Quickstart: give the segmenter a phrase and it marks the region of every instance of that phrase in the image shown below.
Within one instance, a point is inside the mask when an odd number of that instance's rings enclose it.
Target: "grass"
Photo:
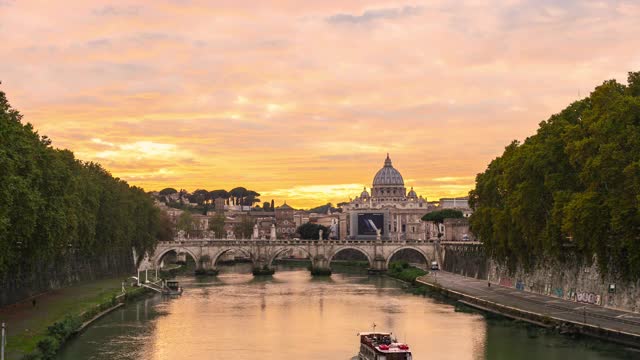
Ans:
[[[7,323],[7,359],[17,359],[26,354],[33,352],[41,340],[47,338],[49,326],[62,321],[69,316],[81,316],[86,313],[95,312],[98,305],[111,303],[116,295],[121,295],[121,285],[123,278],[114,278],[87,282],[60,289],[53,290],[22,302],[0,308],[0,321]],[[128,297],[140,291],[140,289],[127,287]],[[35,307],[31,301],[36,300]]]
[[[409,263],[404,261],[399,262],[394,262],[390,264],[387,274],[392,277],[415,285],[415,279],[428,273],[426,271],[409,265]]]

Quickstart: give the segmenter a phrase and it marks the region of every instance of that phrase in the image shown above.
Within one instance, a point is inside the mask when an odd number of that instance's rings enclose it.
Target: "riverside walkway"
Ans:
[[[611,309],[600,306],[581,303],[500,286],[493,283],[489,288],[486,280],[480,280],[442,271],[436,271],[417,279],[417,281],[467,305],[487,311],[500,314],[546,327],[558,327],[564,331],[588,335],[640,348],[640,314]]]

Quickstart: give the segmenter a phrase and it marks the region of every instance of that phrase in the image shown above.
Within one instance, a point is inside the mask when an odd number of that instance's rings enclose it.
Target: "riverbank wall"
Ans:
[[[17,272],[9,271],[0,275],[0,307],[15,303],[50,290],[57,289],[81,282],[105,278],[122,276],[126,278],[129,274],[135,273],[135,268],[131,250],[103,254],[97,258],[74,254],[70,254],[53,262],[44,262],[29,271]]]
[[[515,289],[559,298],[587,304],[597,305],[609,308],[633,312],[640,312],[640,282],[627,282],[611,274],[603,274],[596,263],[588,264],[572,259],[562,262],[548,259],[539,261],[535,267],[528,269],[521,267],[511,269],[487,257],[481,244],[460,244],[458,245],[442,245],[442,269],[449,272],[478,279],[487,280],[492,283]]]
[[[571,321],[509,306],[483,298],[452,290],[435,283],[418,278],[416,283],[426,286],[430,292],[449,299],[456,300],[461,303],[468,306],[482,311],[500,315],[512,319],[551,329],[555,329],[564,334],[579,334],[617,343],[629,346],[636,348],[640,348],[640,335],[598,326],[582,322]]]

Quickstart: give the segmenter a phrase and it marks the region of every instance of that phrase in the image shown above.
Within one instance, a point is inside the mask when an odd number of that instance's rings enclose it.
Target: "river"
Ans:
[[[226,268],[219,276],[207,278],[179,277],[186,292],[179,298],[164,298],[159,295],[133,302],[101,319],[66,345],[57,358],[61,360],[92,359],[96,360],[129,359],[155,360],[166,359],[264,359],[347,360],[356,355],[359,347],[358,331],[370,331],[374,322],[379,330],[390,330],[401,341],[409,343],[415,359],[560,359],[624,359],[640,356],[638,352],[591,339],[575,339],[500,318],[493,318],[429,298],[407,293],[400,282],[381,276],[368,276],[361,271],[336,272],[329,278],[312,278],[306,269],[280,265],[274,277],[254,278],[246,264]]]

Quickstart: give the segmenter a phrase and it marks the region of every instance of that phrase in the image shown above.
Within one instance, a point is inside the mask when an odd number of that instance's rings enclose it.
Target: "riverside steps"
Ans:
[[[600,306],[581,303],[504,287],[494,283],[489,287],[487,280],[480,280],[442,271],[436,271],[415,280],[419,283],[425,285],[432,290],[471,307],[544,327],[557,329],[562,333],[573,333],[586,335],[634,347],[640,349],[640,313],[621,311]]]

